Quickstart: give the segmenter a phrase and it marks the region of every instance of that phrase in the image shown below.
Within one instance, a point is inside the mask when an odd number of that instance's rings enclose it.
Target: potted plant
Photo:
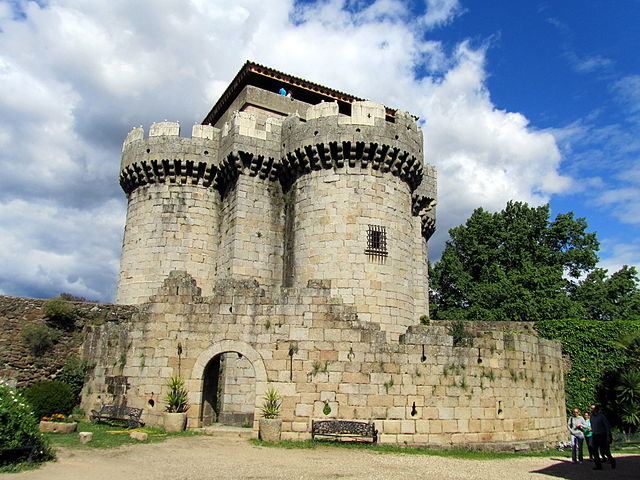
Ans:
[[[77,423],[62,414],[57,413],[49,416],[44,416],[40,422],[39,427],[40,432],[49,433],[62,433],[64,434],[76,431],[77,427]]]
[[[259,421],[259,438],[266,442],[276,442],[280,441],[282,424],[282,420],[278,418],[281,406],[281,398],[274,388],[270,388],[265,392],[264,401],[261,409],[262,411],[262,417]]]
[[[180,432],[184,430],[186,426],[186,413],[190,407],[188,403],[188,394],[184,386],[184,380],[178,376],[176,377],[171,377],[167,385],[169,391],[165,398],[166,406],[165,410],[164,425],[165,431],[170,432]]]

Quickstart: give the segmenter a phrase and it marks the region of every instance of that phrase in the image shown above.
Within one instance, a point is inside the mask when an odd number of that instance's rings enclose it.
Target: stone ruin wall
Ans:
[[[143,418],[150,425],[161,424],[166,380],[174,374],[184,375],[192,406],[188,414],[188,428],[199,427],[204,372],[208,363],[219,354],[251,362],[256,382],[244,395],[229,382],[229,395],[235,394],[234,403],[249,399],[255,433],[265,389],[274,386],[282,397],[283,439],[308,440],[313,419],[333,418],[376,421],[381,443],[440,445],[523,443],[539,445],[556,441],[565,435],[565,411],[562,355],[559,344],[528,333],[509,333],[515,326],[484,325],[461,345],[455,347],[445,325],[411,326],[398,342],[387,340],[387,334],[373,323],[360,321],[355,307],[343,303],[326,281],[311,281],[306,288],[267,289],[251,282],[226,280],[218,285],[213,296],[203,298],[189,275],[174,271],[151,303],[143,305],[130,323],[94,327],[87,338],[85,356],[102,359],[84,392],[83,407],[87,411],[104,403],[119,402],[146,409]],[[253,383],[253,377],[244,370],[237,385]],[[110,342],[96,341],[108,337]]]
[[[48,300],[7,296],[0,295],[0,377],[13,383],[20,387],[25,387],[37,382],[55,379],[71,356],[79,355],[83,339],[83,328],[87,325],[115,325],[124,324],[129,321],[133,313],[137,312],[137,307],[83,302],[68,302],[73,306],[74,328],[61,329],[47,321],[42,309]],[[47,325],[55,331],[59,337],[53,347],[35,356],[21,334],[26,326]]]

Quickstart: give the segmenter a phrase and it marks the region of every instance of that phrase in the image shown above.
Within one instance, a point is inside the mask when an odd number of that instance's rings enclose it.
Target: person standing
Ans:
[[[602,470],[602,461],[605,457],[608,459],[612,469],[616,469],[616,461],[612,456],[610,449],[610,445],[612,441],[611,426],[605,415],[601,413],[598,405],[591,405],[591,412],[592,443],[594,451],[595,470]]]
[[[583,462],[583,453],[584,431],[587,425],[581,414],[580,410],[576,408],[573,412],[574,416],[569,419],[567,426],[572,437],[572,463]]]
[[[593,462],[594,456],[592,437],[592,431],[591,427],[590,414],[587,412],[585,412],[584,417],[586,425],[584,430],[585,442],[586,440],[589,456],[589,460]]]

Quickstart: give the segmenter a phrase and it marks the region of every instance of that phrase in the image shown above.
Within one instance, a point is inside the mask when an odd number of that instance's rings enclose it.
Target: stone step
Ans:
[[[257,437],[252,428],[248,428],[233,426],[218,424],[215,424],[199,428],[194,430],[207,435],[212,435],[217,437],[232,438],[238,438],[249,439]]]

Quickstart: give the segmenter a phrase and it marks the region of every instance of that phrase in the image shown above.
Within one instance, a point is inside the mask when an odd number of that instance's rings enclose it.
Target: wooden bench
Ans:
[[[378,430],[376,430],[374,422],[366,422],[342,420],[312,420],[312,440],[343,439],[349,439],[356,441],[363,439],[370,439],[372,443],[377,443]]]
[[[0,466],[4,466],[21,462],[26,462],[31,463],[33,455],[35,451],[35,439],[31,438],[23,446],[9,449],[0,449]]]
[[[93,410],[91,412],[90,418],[91,422],[96,423],[103,422],[126,423],[129,428],[135,428],[145,424],[139,420],[144,410],[142,408],[138,408],[116,405],[103,405],[99,411]]]

